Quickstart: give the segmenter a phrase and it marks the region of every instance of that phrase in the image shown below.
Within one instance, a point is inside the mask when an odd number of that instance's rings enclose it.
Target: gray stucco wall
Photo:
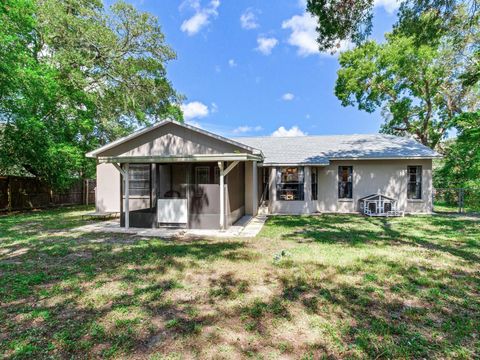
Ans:
[[[113,164],[98,164],[97,167],[96,203],[96,212],[120,212],[120,174]]]
[[[226,223],[228,227],[233,224],[240,218],[245,214],[245,163],[240,163],[236,166],[235,166],[227,176],[226,192],[225,196],[226,202]]]
[[[245,213],[248,215],[256,215],[258,208],[258,203],[260,194],[259,189],[260,170],[257,166],[257,162],[251,161],[246,161],[245,164],[245,177],[244,175],[245,193],[244,199],[245,207]]]
[[[380,193],[397,199],[399,209],[409,213],[432,213],[432,160],[357,160],[355,161],[332,161],[330,165],[323,167],[318,167],[318,201],[311,201],[310,172],[309,167],[305,167],[305,201],[281,201],[276,199],[275,168],[270,168],[270,194],[269,211],[273,214],[304,214],[316,212],[329,212],[350,213],[359,211],[358,199],[371,194]],[[415,166],[422,165],[422,200],[408,200],[407,195],[407,166]],[[338,166],[353,166],[353,199],[338,199]]]

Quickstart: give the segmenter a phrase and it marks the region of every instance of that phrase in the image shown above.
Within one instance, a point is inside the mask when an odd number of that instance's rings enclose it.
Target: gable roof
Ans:
[[[372,195],[365,196],[359,199],[359,201],[363,201],[370,200],[381,197],[384,198],[394,201],[397,201],[397,199],[381,194],[370,194]]]
[[[92,151],[86,154],[86,157],[93,158],[102,153],[106,151],[138,137],[151,131],[171,123],[176,125],[199,133],[238,147],[250,152],[257,154],[261,153],[260,151],[245,144],[207,131],[187,124],[168,119],[166,119],[153,125],[139,130],[129,135],[116,140]]]
[[[407,159],[431,159],[441,156],[431,149],[410,138],[381,134],[368,134],[365,135],[306,136],[298,137],[248,137],[236,138],[235,140],[262,151],[264,155],[264,165],[307,164],[328,165],[330,160]]]
[[[362,160],[413,159],[431,159],[441,157],[438,153],[411,138],[382,134],[348,135],[311,136],[289,137],[249,137],[227,138],[190,125],[167,119],[112,142],[86,154],[87,157],[94,158],[106,151],[163,126],[167,124],[173,124],[235,146],[257,155],[263,158],[263,164],[271,166],[276,165],[328,165],[331,160]]]

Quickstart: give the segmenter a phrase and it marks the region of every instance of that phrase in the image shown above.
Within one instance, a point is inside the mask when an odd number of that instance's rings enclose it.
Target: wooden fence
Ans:
[[[56,206],[91,204],[95,204],[95,191],[96,181],[91,179],[81,180],[76,181],[69,189],[62,191],[55,191],[35,178],[8,176],[4,177],[0,177],[0,211],[15,211]]]

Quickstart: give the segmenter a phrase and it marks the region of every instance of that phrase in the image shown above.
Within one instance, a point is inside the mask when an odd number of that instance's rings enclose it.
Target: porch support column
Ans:
[[[220,224],[220,229],[223,230],[225,226],[224,221],[225,223],[225,201],[224,180],[224,166],[223,161],[219,161],[218,164],[220,172]]]
[[[124,204],[125,212],[125,228],[129,230],[129,165],[127,162],[124,166],[124,176],[125,202],[125,206]]]
[[[124,185],[124,195],[125,199],[124,203],[125,221],[125,228],[128,229],[129,227],[129,164],[127,163],[124,164],[123,168],[119,165],[121,164],[114,163],[113,164],[123,177]],[[122,198],[122,191],[120,191],[120,195]],[[122,199],[119,200],[122,201]]]
[[[257,161],[252,161],[252,213],[253,217],[257,214],[258,210],[258,174]]]

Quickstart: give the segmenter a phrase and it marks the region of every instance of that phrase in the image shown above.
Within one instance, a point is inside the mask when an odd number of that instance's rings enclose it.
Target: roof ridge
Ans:
[[[313,135],[291,136],[274,136],[270,135],[252,136],[235,136],[231,138],[236,139],[259,138],[298,138],[319,137],[336,137],[343,136],[341,137],[362,136],[383,136],[403,138],[409,138],[407,139],[411,138],[407,136],[402,136],[390,134],[374,133],[356,133],[352,134],[325,134]]]

